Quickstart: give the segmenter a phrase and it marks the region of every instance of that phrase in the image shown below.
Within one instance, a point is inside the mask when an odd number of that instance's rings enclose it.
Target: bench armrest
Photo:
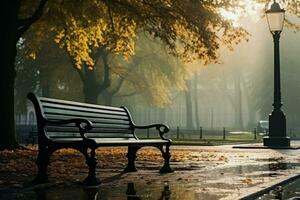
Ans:
[[[150,125],[141,126],[135,125],[134,127],[138,129],[143,129],[156,128],[157,131],[158,129],[159,134],[161,138],[161,139],[168,140],[170,140],[163,135],[168,132],[169,132],[169,127],[167,125],[163,124],[152,124]]]
[[[51,120],[45,119],[45,125],[60,125],[74,123],[78,127],[80,134],[83,139],[89,139],[84,134],[93,128],[93,125],[91,121],[85,119],[77,118],[73,118],[75,119],[61,120]]]

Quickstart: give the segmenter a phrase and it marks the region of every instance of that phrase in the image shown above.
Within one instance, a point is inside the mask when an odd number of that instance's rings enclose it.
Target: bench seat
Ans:
[[[127,146],[131,145],[135,146],[137,145],[148,146],[152,146],[156,144],[168,144],[169,142],[165,140],[157,139],[134,140],[136,139],[125,140],[113,139],[114,140],[108,139],[90,138],[88,138],[93,140],[96,142],[97,146]],[[83,139],[77,138],[56,138],[51,140],[58,143],[67,143],[76,141],[80,141]]]
[[[34,105],[37,121],[38,139],[39,151],[36,163],[38,168],[38,173],[35,180],[36,183],[48,182],[47,167],[50,161],[50,157],[54,151],[64,148],[72,148],[78,150],[85,156],[86,162],[89,168],[89,172],[87,177],[83,182],[87,185],[95,185],[99,183],[95,173],[96,169],[97,161],[95,153],[96,148],[103,147],[128,146],[127,158],[128,162],[125,172],[131,172],[137,170],[135,166],[136,152],[141,148],[145,146],[150,146],[157,147],[161,152],[164,159],[164,164],[159,172],[165,173],[172,172],[169,162],[171,156],[169,149],[172,141],[163,135],[169,131],[169,126],[162,124],[152,124],[144,126],[139,126],[134,123],[130,114],[126,107],[119,107],[105,106],[55,99],[51,98],[39,97],[30,92],[27,97]],[[138,129],[149,129],[154,127],[161,139],[139,139],[135,132]]]

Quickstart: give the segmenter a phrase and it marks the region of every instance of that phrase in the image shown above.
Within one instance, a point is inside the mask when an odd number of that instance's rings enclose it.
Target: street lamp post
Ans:
[[[290,147],[290,138],[286,134],[286,117],[281,109],[282,105],[281,99],[280,76],[280,62],[279,45],[280,35],[282,31],[285,17],[285,10],[281,8],[280,4],[275,1],[269,6],[270,7],[266,10],[266,14],[270,31],[273,37],[274,43],[274,97],[273,110],[269,117],[269,135],[263,139],[264,146],[273,147]]]

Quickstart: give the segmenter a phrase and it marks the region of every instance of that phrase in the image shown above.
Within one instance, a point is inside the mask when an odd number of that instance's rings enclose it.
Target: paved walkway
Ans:
[[[142,158],[137,160],[138,172],[124,174],[122,171],[123,167],[117,158],[111,158],[111,162],[106,166],[98,167],[97,173],[102,182],[101,186],[93,192],[86,192],[80,186],[70,182],[64,183],[59,182],[53,185],[42,185],[24,189],[16,190],[6,194],[1,200],[11,199],[12,195],[17,195],[22,194],[24,198],[16,198],[19,199],[26,199],[31,198],[52,200],[53,199],[69,199],[74,200],[95,199],[93,195],[98,195],[98,199],[107,199],[111,200],[118,199],[141,199],[145,200],[156,199],[168,199],[168,195],[173,200],[189,200],[198,199],[213,200],[221,199],[225,200],[232,199],[236,199],[269,186],[294,175],[299,174],[300,170],[300,150],[283,150],[261,149],[233,149],[231,144],[224,146],[209,146],[205,147],[197,146],[173,146],[170,153],[173,153],[171,165],[176,172],[162,175],[158,171],[162,161],[153,157],[152,159],[144,159],[147,155],[147,148],[141,151]],[[86,171],[78,174],[78,179],[81,180],[86,176]],[[128,188],[134,187],[135,192],[131,189],[132,194],[128,196]],[[294,145],[300,145],[300,142],[295,142]],[[120,148],[120,151],[125,151],[125,148]]]
[[[126,191],[126,185],[130,182],[134,183],[137,191],[141,199],[159,199],[163,192],[164,185],[169,185],[170,190],[172,195],[172,199],[186,199],[190,200],[195,199],[211,200],[216,199],[236,199],[267,187],[295,175],[300,173],[300,150],[283,150],[261,149],[233,149],[231,144],[224,146],[206,147],[184,146],[173,146],[172,151],[182,151],[187,155],[184,160],[176,159],[171,163],[176,172],[165,175],[160,175],[155,171],[149,169],[157,169],[157,164],[152,162],[137,162],[138,166],[142,169],[136,173],[122,174],[108,170],[104,171],[100,170],[100,174],[104,183],[101,191],[109,196],[116,195],[116,191],[121,191],[117,196],[122,196],[122,192]],[[116,189],[109,192],[105,192],[105,187],[109,188],[112,187]]]

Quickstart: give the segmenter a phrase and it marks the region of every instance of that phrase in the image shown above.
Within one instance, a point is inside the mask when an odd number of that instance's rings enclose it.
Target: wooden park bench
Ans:
[[[99,183],[95,173],[97,161],[95,153],[96,148],[101,147],[128,146],[128,151],[127,155],[128,163],[124,171],[129,172],[137,171],[135,166],[136,152],[141,148],[145,146],[150,146],[157,147],[161,152],[164,159],[164,164],[160,171],[162,173],[172,172],[169,162],[171,156],[169,150],[171,144],[171,140],[163,137],[169,130],[168,126],[164,124],[153,124],[145,126],[139,126],[135,125],[128,110],[124,107],[116,107],[104,106],[61,100],[36,96],[35,94],[29,93],[27,97],[31,100],[34,106],[37,120],[38,138],[38,146],[39,150],[36,162],[38,169],[38,173],[35,179],[36,183],[48,182],[47,168],[50,157],[54,151],[64,148],[71,148],[80,151],[85,157],[89,170],[87,178],[82,182],[86,185],[95,185]],[[156,128],[161,139],[139,139],[135,133],[135,129],[148,129],[151,128]]]

